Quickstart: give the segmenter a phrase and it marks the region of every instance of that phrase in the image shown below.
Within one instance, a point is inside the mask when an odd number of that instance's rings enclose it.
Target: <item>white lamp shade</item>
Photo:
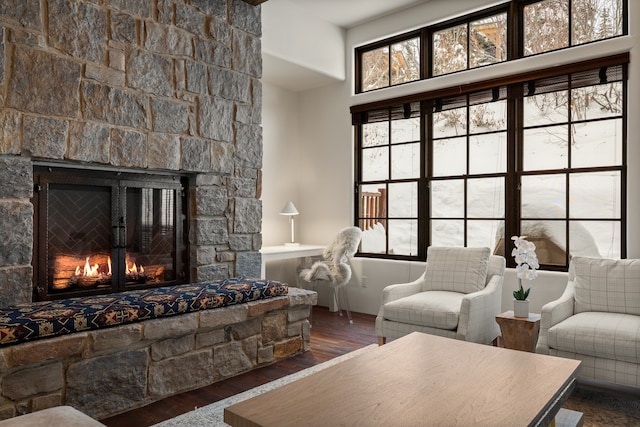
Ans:
[[[299,213],[295,206],[294,205],[291,201],[288,201],[284,206],[279,214],[284,215],[298,215]]]

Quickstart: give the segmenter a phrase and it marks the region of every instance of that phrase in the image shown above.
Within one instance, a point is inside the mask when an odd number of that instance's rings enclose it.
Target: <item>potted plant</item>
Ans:
[[[514,301],[514,317],[528,317],[529,313],[529,304],[528,297],[530,292],[530,288],[524,289],[522,285],[522,279],[531,280],[537,277],[539,265],[537,256],[535,252],[535,244],[526,240],[526,236],[513,236],[514,246],[512,253],[516,263],[516,273],[519,283],[519,289],[513,291]]]

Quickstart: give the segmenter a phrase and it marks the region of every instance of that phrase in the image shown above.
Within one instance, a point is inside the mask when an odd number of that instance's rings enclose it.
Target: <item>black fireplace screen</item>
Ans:
[[[182,283],[186,280],[186,240],[183,234],[185,217],[185,180],[178,177],[125,174],[120,173],[75,171],[37,167],[35,174],[34,204],[36,208],[34,259],[34,299],[53,299],[77,295],[104,293]]]

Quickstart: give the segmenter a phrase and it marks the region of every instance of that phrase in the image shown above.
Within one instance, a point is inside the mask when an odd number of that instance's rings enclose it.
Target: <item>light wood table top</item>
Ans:
[[[374,426],[420,426],[424,425],[445,426],[525,426],[548,425],[574,387],[579,361],[471,343],[420,333],[414,333],[266,393],[224,409],[224,421],[235,427],[258,426],[326,426],[349,425]]]

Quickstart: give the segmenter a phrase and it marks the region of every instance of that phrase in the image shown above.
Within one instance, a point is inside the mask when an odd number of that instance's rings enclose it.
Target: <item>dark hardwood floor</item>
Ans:
[[[377,342],[374,329],[375,316],[353,312],[353,324],[349,324],[345,314],[343,318],[337,313],[331,312],[325,307],[314,307],[312,319],[311,338],[311,347],[310,351],[259,369],[198,389],[180,394],[116,416],[101,420],[101,422],[110,427],[145,427],[190,411],[197,407],[201,407],[309,367]]]

